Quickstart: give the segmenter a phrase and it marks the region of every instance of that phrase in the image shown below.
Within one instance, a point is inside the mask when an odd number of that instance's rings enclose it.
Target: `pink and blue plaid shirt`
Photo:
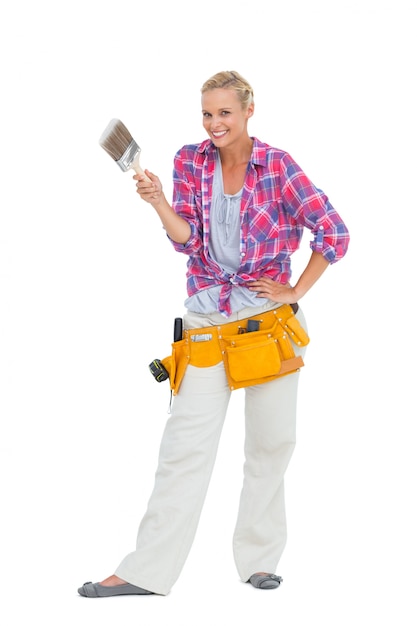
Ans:
[[[243,285],[264,275],[283,284],[287,283],[291,276],[291,256],[299,247],[304,228],[310,229],[314,237],[310,244],[311,249],[322,254],[332,264],[345,256],[349,241],[348,229],[323,192],[315,187],[288,153],[270,146],[254,138],[252,153],[246,174],[240,208],[240,268],[233,274],[226,271],[211,258],[209,252],[209,222],[213,177],[216,163],[217,149],[209,139],[199,144],[186,145],[175,154],[173,181],[173,209],[191,226],[191,236],[186,244],[173,243],[175,249],[189,256],[187,264],[187,289],[188,297],[216,285],[221,285],[218,310],[226,316],[230,315],[230,294],[234,285]]]

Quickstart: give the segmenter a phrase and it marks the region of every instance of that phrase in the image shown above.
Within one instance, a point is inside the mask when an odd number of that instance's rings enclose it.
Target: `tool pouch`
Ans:
[[[268,329],[230,336],[223,334],[218,338],[222,347],[224,362],[230,388],[235,389],[247,386],[260,384],[294,372],[304,365],[302,357],[294,354],[293,342],[300,346],[305,346],[309,342],[309,338],[297,319],[292,314],[287,320],[278,320]]]
[[[184,339],[176,342],[172,343],[172,354],[161,361],[164,366],[169,373],[170,387],[174,395],[176,395],[178,391],[186,369],[189,359],[186,348],[186,343]]]
[[[310,339],[289,305],[283,305],[277,309],[251,318],[260,322],[261,330],[250,332],[242,332],[242,322],[247,320],[222,325],[184,331],[184,338],[172,344],[172,354],[161,361],[169,373],[170,385],[175,396],[178,392],[188,364],[198,367],[210,367],[223,360],[230,390],[263,383],[296,371],[304,365],[302,357],[295,354],[293,345],[306,346]]]
[[[260,379],[260,383],[264,378],[277,374],[281,368],[281,359],[275,341],[272,337],[264,337],[258,338],[251,335],[248,342],[240,341],[238,336],[235,338],[230,338],[228,342],[225,341],[226,346],[224,355],[224,359],[227,373],[233,387],[236,387],[238,383],[249,384],[256,379]]]

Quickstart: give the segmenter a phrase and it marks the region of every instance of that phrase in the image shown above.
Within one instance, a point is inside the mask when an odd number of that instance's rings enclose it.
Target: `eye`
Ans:
[[[212,116],[211,115],[211,114],[207,112],[203,112],[203,117],[207,118]]]
[[[230,111],[226,110],[225,110],[221,112],[222,116],[225,116],[230,114]]]

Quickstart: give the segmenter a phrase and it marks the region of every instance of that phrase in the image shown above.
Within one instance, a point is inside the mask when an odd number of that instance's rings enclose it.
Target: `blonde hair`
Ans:
[[[233,89],[236,93],[241,103],[243,109],[245,109],[253,102],[254,96],[252,87],[237,71],[222,71],[215,74],[204,83],[201,89],[202,94],[210,90],[218,88],[229,89]]]

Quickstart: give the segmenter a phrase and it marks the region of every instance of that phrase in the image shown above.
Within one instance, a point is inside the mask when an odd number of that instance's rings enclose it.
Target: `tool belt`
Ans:
[[[304,364],[302,357],[295,355],[293,345],[306,346],[309,342],[309,337],[295,316],[298,305],[283,305],[275,309],[241,320],[220,325],[184,330],[182,339],[172,343],[172,354],[161,361],[169,374],[171,390],[175,396],[178,392],[188,364],[198,367],[211,367],[223,361],[230,390],[263,383],[299,370]],[[249,321],[260,329],[248,333]]]

